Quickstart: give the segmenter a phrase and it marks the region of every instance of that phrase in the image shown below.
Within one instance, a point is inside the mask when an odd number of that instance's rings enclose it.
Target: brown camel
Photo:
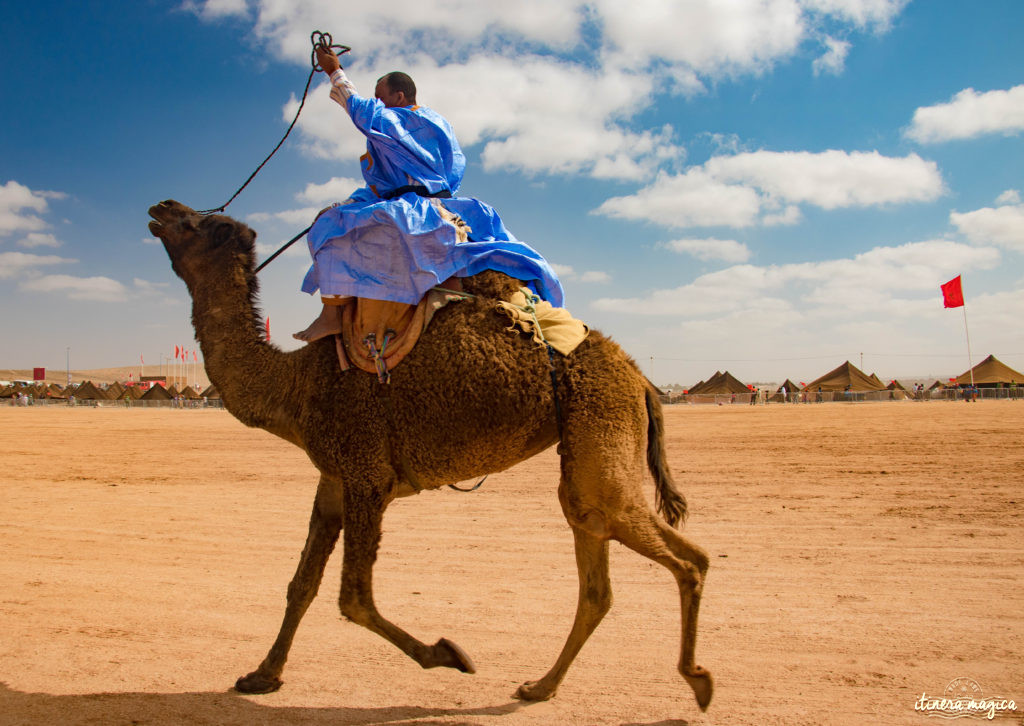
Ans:
[[[574,535],[579,581],[578,611],[566,643],[552,668],[541,679],[520,685],[516,695],[526,701],[552,698],[572,661],[611,605],[607,540],[614,539],[666,567],[677,580],[681,602],[682,631],[679,670],[704,710],[712,697],[712,676],[694,661],[699,602],[709,557],[673,528],[685,515],[686,502],[675,486],[665,461],[661,410],[654,389],[618,345],[594,330],[570,356],[553,355],[524,335],[507,332],[508,318],[497,313],[495,298],[507,298],[520,283],[491,271],[463,281],[475,298],[441,309],[415,347],[384,386],[375,376],[358,370],[340,371],[333,341],[327,338],[286,354],[265,341],[256,301],[254,231],[227,216],[203,216],[175,201],[165,201],[149,209],[151,232],[162,240],[176,273],[184,280],[193,299],[193,321],[210,380],[221,394],[225,407],[245,425],[260,427],[302,448],[321,474],[306,543],[288,592],[285,615],[278,637],[257,670],[237,680],[236,689],[247,694],[276,691],[299,622],[318,591],[326,563],[343,529],[344,547],[339,605],[342,615],[387,639],[425,668],[448,666],[473,674],[475,667],[463,650],[446,638],[428,646],[380,615],[372,595],[372,577],[385,509],[392,499],[506,469],[557,443],[561,459],[560,503]],[[645,465],[653,475],[658,516],[641,490]]]

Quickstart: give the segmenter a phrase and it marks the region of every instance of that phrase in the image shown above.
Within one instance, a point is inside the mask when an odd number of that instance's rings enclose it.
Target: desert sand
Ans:
[[[524,705],[511,697],[519,683],[542,676],[560,650],[573,616],[577,587],[572,540],[557,503],[558,459],[553,450],[488,479],[476,493],[437,490],[398,501],[389,509],[374,582],[380,611],[428,643],[445,636],[461,645],[477,663],[475,676],[444,669],[424,671],[385,641],[340,617],[336,605],[341,555],[334,553],[319,596],[300,626],[280,692],[241,697],[230,686],[263,659],[283,615],[285,591],[302,547],[317,476],[301,451],[259,430],[246,429],[225,411],[0,406],[0,438],[5,466],[0,511],[0,721],[4,724],[648,724],[935,724],[914,705],[923,694],[939,696],[955,678],[971,679],[990,697],[1015,698],[1018,712],[996,723],[1021,723],[1024,710],[1024,401],[666,407],[668,460],[692,508],[685,532],[709,551],[712,561],[701,610],[697,660],[716,676],[716,697],[703,714],[675,669],[679,637],[678,595],[669,573],[616,543],[612,545],[613,608],[582,651],[553,701]]]

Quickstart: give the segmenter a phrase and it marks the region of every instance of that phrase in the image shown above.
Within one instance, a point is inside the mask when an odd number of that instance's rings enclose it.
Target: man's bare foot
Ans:
[[[330,335],[341,333],[342,329],[342,306],[325,305],[319,317],[309,326],[304,330],[293,334],[293,338],[307,342],[311,342]]]

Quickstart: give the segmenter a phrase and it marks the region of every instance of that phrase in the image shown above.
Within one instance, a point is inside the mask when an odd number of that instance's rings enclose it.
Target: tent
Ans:
[[[1024,384],[1024,375],[1007,366],[990,354],[986,359],[969,370],[957,377],[956,384],[962,386],[971,384],[971,374],[973,370],[973,383],[979,387],[993,388],[1003,386],[1008,386],[1012,383],[1019,385]]]
[[[106,393],[96,388],[91,381],[82,381],[74,390],[68,391],[68,395],[74,396],[78,400],[109,400]]]
[[[801,390],[801,386],[787,378],[769,399],[771,402],[785,402],[785,399],[783,398],[782,389],[785,388],[787,398],[792,394],[797,393]]]
[[[205,389],[201,392],[201,397],[211,399],[220,399],[220,395],[219,393],[213,384],[211,384]]]
[[[148,391],[141,396],[140,400],[147,401],[164,401],[171,400],[171,396],[163,386],[157,384],[150,387]]]
[[[893,379],[886,388],[890,391],[890,400],[904,400],[912,397],[911,392],[906,389],[898,380]]]
[[[701,383],[689,390],[689,394],[728,394],[751,393],[751,389],[727,372],[718,372],[704,383]]]
[[[886,390],[886,386],[877,379],[869,377],[849,362],[848,360],[840,366],[809,383],[803,390],[817,392],[819,388],[824,392],[839,392],[850,390],[855,392],[876,391]]]
[[[183,398],[191,400],[195,400],[200,398],[200,396],[191,386],[187,386],[178,394]]]

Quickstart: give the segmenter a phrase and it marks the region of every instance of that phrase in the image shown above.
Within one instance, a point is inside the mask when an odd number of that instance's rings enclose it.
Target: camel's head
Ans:
[[[224,281],[228,275],[252,278],[255,261],[254,245],[256,233],[244,224],[224,215],[203,215],[173,200],[167,200],[151,207],[148,212],[153,219],[149,224],[150,233],[161,239],[171,260],[174,271],[182,278],[194,294],[195,286],[215,275],[217,280]]]

